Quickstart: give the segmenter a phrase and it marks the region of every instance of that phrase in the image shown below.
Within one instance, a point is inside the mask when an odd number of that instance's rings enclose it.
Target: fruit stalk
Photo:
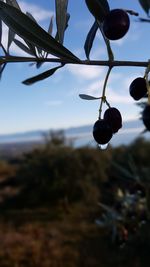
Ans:
[[[109,76],[112,69],[112,67],[109,67],[109,68],[106,75],[103,87],[102,95],[100,103],[99,114],[99,119],[101,119],[102,107],[103,103],[105,103],[106,102],[109,107],[109,104],[106,99],[105,92],[106,94],[106,88]]]

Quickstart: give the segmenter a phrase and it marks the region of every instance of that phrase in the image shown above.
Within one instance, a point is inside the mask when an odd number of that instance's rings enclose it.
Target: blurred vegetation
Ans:
[[[149,180],[150,170],[149,160],[150,150],[150,143],[141,137],[128,146],[122,146],[115,148],[110,147],[105,151],[92,147],[85,147],[75,148],[66,142],[63,132],[45,136],[45,143],[22,155],[0,161],[0,266],[29,267],[38,266],[45,267],[49,266],[56,267],[105,267],[117,267],[131,266],[140,267],[147,266],[150,261],[149,251],[150,247],[150,230],[149,223],[150,201],[150,184]]]

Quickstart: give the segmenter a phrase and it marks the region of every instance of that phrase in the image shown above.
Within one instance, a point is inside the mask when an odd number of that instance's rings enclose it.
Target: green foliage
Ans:
[[[67,14],[68,0],[64,0],[60,1],[59,0],[55,0],[56,10],[56,21],[58,32],[58,40],[62,45],[64,38],[64,33],[66,28],[67,22]]]
[[[147,14],[148,16],[149,12],[150,6],[150,1],[148,0],[139,0],[139,2],[144,10]]]
[[[96,34],[96,33],[98,29],[98,24],[96,20],[95,21],[92,26],[87,36],[85,41],[84,48],[87,59],[89,59],[90,52],[92,48],[93,44]]]
[[[27,15],[23,13],[18,9],[13,6],[7,4],[0,1],[0,16],[1,18],[6,24],[11,29],[20,36],[27,41],[32,43],[36,46],[41,48],[45,51],[50,53],[61,58],[69,58],[73,60],[78,61],[78,59],[68,50],[59,43],[51,36],[45,31],[32,19]]]
[[[103,22],[103,21],[105,17],[109,12],[110,10],[109,5],[107,0],[85,0],[87,6],[89,10],[92,14],[99,22]]]
[[[0,182],[0,197],[8,187],[9,189],[9,194],[3,195],[3,200],[0,205],[1,210],[0,221],[0,236],[3,240],[1,243],[0,264],[3,266],[12,266],[18,264],[22,266],[36,266],[35,263],[39,266],[45,267],[50,265],[55,266],[89,266],[116,267],[135,266],[136,264],[140,267],[145,266],[145,262],[150,260],[148,251],[149,245],[149,221],[145,224],[140,224],[141,214],[139,209],[143,203],[144,198],[139,197],[134,204],[134,211],[130,206],[138,190],[136,176],[138,175],[142,184],[146,189],[149,184],[149,157],[150,143],[143,139],[138,139],[129,146],[125,147],[111,148],[105,151],[101,151],[98,149],[87,147],[75,149],[71,146],[67,146],[62,131],[57,134],[51,133],[46,138],[43,147],[36,149],[29,153],[24,154],[17,163],[17,168],[3,161],[0,165],[0,171],[3,177]],[[127,227],[130,238],[125,243],[123,238]],[[129,217],[132,211],[136,214],[134,219]],[[132,232],[136,225],[137,230]],[[13,189],[18,189],[15,194]],[[5,253],[7,249],[7,258]],[[132,195],[128,194],[132,191]]]

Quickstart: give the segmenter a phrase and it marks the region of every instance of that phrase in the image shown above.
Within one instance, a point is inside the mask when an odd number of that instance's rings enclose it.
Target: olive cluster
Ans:
[[[100,21],[101,29],[106,39],[111,40],[117,40],[125,36],[129,29],[130,25],[130,20],[127,11],[120,9],[116,9],[110,10],[109,7],[105,1],[93,0],[85,0],[89,10],[99,23]],[[115,133],[121,128],[122,124],[121,114],[117,109],[113,108],[109,108],[105,113],[104,118],[96,121],[93,128],[93,134],[94,138],[98,144],[105,144],[109,142],[113,135]],[[141,98],[146,96],[148,92],[146,79],[146,75],[143,77],[139,77],[134,80],[133,81],[130,86],[129,91],[134,100],[140,100]],[[142,119],[146,129],[150,131],[150,106],[148,103],[144,109],[142,115]],[[103,9],[106,12],[102,12],[102,4],[104,4]]]
[[[122,126],[122,117],[119,111],[119,110],[114,107],[111,107],[107,109],[104,114],[103,119],[98,119],[95,123],[93,129],[93,136],[96,142],[99,144],[103,145],[108,143],[112,137]]]
[[[107,144],[115,133],[122,127],[122,117],[119,111],[119,110],[114,107],[110,107],[105,111],[103,119],[98,119],[95,123],[93,129],[93,136],[96,142],[101,145]],[[128,13],[121,9],[114,9],[109,12],[104,18],[102,24],[102,30],[106,38],[110,40],[117,40],[123,37],[127,32],[129,28],[130,24]],[[96,1],[91,3],[92,2],[87,0],[86,2],[89,9],[91,13],[95,16],[97,20],[100,20],[98,10],[99,6],[100,5],[96,6]]]
[[[139,77],[135,79],[134,79],[130,85],[129,90],[130,94],[133,98],[133,99],[137,101],[146,96],[147,96],[148,90],[146,81],[145,77]],[[142,119],[145,126],[148,131],[150,131],[150,105],[148,104],[147,104],[144,109],[142,113]]]

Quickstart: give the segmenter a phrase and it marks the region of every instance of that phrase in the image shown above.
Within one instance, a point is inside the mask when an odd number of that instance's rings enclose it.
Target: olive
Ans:
[[[93,136],[95,140],[98,144],[107,144],[110,140],[112,137],[112,133],[113,135],[111,127],[108,122],[103,119],[100,119],[96,121],[93,127]]]
[[[148,131],[150,131],[150,105],[146,105],[143,111],[142,115],[142,119],[145,126]]]
[[[106,37],[111,40],[117,40],[123,37],[127,32],[129,28],[130,24],[130,22],[128,14],[124,10],[120,9],[114,9],[109,12],[109,13],[105,18],[102,25],[103,32]]]
[[[106,120],[111,127],[112,128],[112,132],[114,133],[118,132],[118,131],[122,126],[122,117],[120,112],[117,108],[111,107],[107,109],[104,114],[104,120]]]
[[[137,77],[139,78],[134,79],[130,85],[129,89],[130,95],[135,99],[133,100],[138,100],[145,96],[147,93],[147,87],[145,78],[141,77]]]

